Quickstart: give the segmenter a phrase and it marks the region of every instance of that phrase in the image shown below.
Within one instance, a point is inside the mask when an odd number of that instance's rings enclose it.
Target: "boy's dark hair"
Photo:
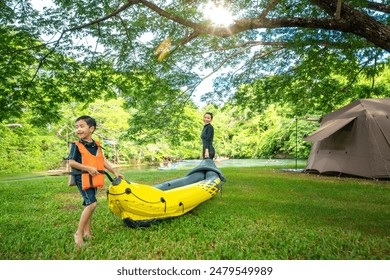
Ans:
[[[96,131],[97,124],[94,118],[91,117],[86,115],[84,115],[77,118],[75,122],[77,122],[81,120],[84,120],[90,128],[91,127],[93,126],[95,129]]]

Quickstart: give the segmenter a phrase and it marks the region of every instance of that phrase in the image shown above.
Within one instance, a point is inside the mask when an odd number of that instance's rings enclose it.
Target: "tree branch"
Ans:
[[[277,52],[285,48],[282,46],[280,47],[266,51],[261,53],[254,56],[253,56],[251,60],[253,61],[259,59],[260,59],[269,55],[275,52]]]
[[[121,24],[123,27],[125,31],[126,35],[128,38],[129,41],[130,39],[130,37],[126,23],[123,19],[119,14],[116,14],[115,17],[116,17],[120,20]]]
[[[337,19],[337,20],[341,18],[341,12],[342,4],[342,0],[337,0],[337,3],[335,15],[335,19]]]
[[[364,12],[351,5],[344,2],[341,6],[341,19],[329,22],[332,24],[328,27],[324,26],[319,28],[338,30],[343,32],[352,33],[368,40],[381,48],[390,52],[390,27],[376,20]],[[337,9],[337,0],[311,0],[312,3],[320,8],[333,17]]]
[[[185,45],[186,44],[200,35],[200,33],[196,31],[194,31],[194,32],[186,36],[182,39],[180,43],[181,45]]]
[[[148,1],[143,0],[139,0],[139,4],[140,3],[159,14],[161,16],[178,23],[185,26],[190,27],[195,30],[202,29],[202,25],[189,21],[181,17],[175,15],[164,10],[152,3]]]
[[[341,19],[334,19],[337,8],[337,0],[326,0],[328,1],[313,0],[312,3],[331,15],[331,18],[280,18],[268,19],[264,18],[268,11],[277,4],[278,0],[272,0],[259,18],[245,18],[235,21],[235,23],[227,27],[217,27],[210,25],[204,25],[195,23],[182,18],[165,11],[153,4],[145,0],[140,0],[140,3],[148,7],[162,16],[180,24],[192,28],[197,33],[211,35],[221,37],[229,37],[244,31],[265,28],[299,27],[302,28],[319,28],[327,30],[336,30],[349,33],[353,33],[365,38],[386,50],[390,51],[390,33],[388,27],[376,21],[366,14],[357,10],[345,4],[340,5]],[[383,34],[383,38],[376,38],[371,31],[363,30],[356,28],[355,23],[359,25],[360,21],[364,21],[368,24],[372,24],[372,28],[376,28],[376,30],[384,29]]]
[[[265,19],[265,18],[268,14],[270,11],[271,10],[281,1],[279,0],[271,0],[261,14],[260,13],[259,19]]]
[[[72,28],[64,30],[56,42],[53,48],[51,48],[49,52],[40,59],[39,64],[28,86],[27,85],[27,90],[29,89],[36,77],[43,64],[47,57],[48,57],[52,54],[59,44],[65,33],[82,29],[91,26],[95,24],[98,24],[112,17],[117,16],[121,12],[125,10],[131,6],[139,3],[139,1],[137,0],[128,0],[128,2],[114,11],[108,15],[104,17],[98,19],[87,23],[82,25],[76,26]]]
[[[138,4],[141,2],[138,0],[128,0],[128,2],[111,13],[103,17],[87,23],[82,25],[76,26],[72,28],[65,30],[63,33],[77,30],[85,28],[98,23],[102,22],[111,18],[118,15],[118,14],[127,9],[131,6],[134,5]]]
[[[227,27],[218,27],[211,25],[196,23],[183,18],[166,11],[146,0],[129,0],[128,2],[113,12],[106,16],[85,24],[68,29],[65,32],[81,29],[106,20],[118,14],[132,5],[141,4],[157,13],[161,16],[179,24],[193,29],[193,33],[182,40],[182,45],[187,43],[201,34],[210,35],[221,37],[229,37],[244,31],[265,28],[274,28],[293,27],[331,30],[335,30],[348,33],[352,33],[365,38],[369,41],[390,52],[390,28],[382,23],[375,20],[365,13],[358,10],[354,7],[341,2],[340,0],[310,0],[314,5],[320,8],[330,15],[330,18],[277,18],[267,19],[265,18],[269,11],[278,4],[279,0],[271,0],[265,9],[258,18],[245,18],[235,21],[235,23]],[[386,12],[390,7],[386,5],[369,2],[368,7],[379,9]],[[335,19],[334,16],[336,14],[338,1],[339,3],[340,19]],[[366,26],[370,28],[361,28],[361,26]]]
[[[368,1],[367,6],[367,8],[373,10],[385,13],[390,14],[390,5],[389,5],[378,3]]]

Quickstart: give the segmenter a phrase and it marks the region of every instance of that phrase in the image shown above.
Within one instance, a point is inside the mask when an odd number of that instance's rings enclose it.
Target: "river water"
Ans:
[[[299,160],[291,159],[229,159],[227,160],[216,161],[215,163],[218,168],[231,167],[245,167],[268,166],[273,166],[277,168],[284,169],[288,171],[303,171],[302,166],[305,166],[307,159],[297,159]],[[173,170],[178,169],[189,170],[197,166],[202,160],[184,160],[178,162],[172,163],[171,167],[161,169],[156,166],[136,165],[129,167],[124,167],[123,170],[147,170],[156,169],[165,170]],[[0,176],[0,182],[5,181],[10,181],[32,179],[36,179],[40,178],[60,175],[64,175],[59,169],[59,174],[49,172],[44,174],[20,177],[21,176],[16,176],[1,178]]]
[[[299,160],[293,159],[228,159],[226,160],[216,161],[215,163],[218,168],[231,167],[246,167],[269,166],[273,166],[283,168],[288,168],[286,167],[292,168],[301,167],[305,165],[307,160],[305,159],[297,159]],[[183,160],[181,161],[175,162],[169,167],[163,168],[159,168],[155,166],[138,166],[133,168],[140,169],[158,169],[162,170],[183,169],[191,169],[197,166],[202,160]]]

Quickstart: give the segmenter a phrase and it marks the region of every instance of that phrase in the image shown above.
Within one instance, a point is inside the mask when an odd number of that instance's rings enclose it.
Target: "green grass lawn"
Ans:
[[[354,260],[390,260],[390,183],[361,179],[326,177],[300,173],[286,172],[270,167],[221,168],[228,181],[223,185],[222,193],[200,205],[188,214],[145,228],[132,229],[125,226],[119,217],[113,215],[108,208],[105,190],[99,191],[98,206],[93,217],[93,233],[96,238],[87,242],[82,248],[75,248],[73,237],[82,209],[80,196],[76,187],[68,187],[66,176],[54,176],[25,180],[0,181],[0,260],[78,260],[82,259],[99,260],[163,259],[170,260],[238,260],[287,260],[291,259],[304,260],[339,259]],[[122,172],[129,181],[152,184],[183,176],[188,170],[159,171],[155,170]]]

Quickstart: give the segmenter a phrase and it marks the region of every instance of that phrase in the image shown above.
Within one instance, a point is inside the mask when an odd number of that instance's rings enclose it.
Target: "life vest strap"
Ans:
[[[65,174],[72,175],[77,175],[86,174],[89,172],[85,171],[70,171],[72,172],[68,172]],[[104,170],[98,170],[99,173],[104,174],[107,176],[111,183],[113,180],[112,178],[109,174],[109,173]],[[90,177],[90,181],[92,181],[92,177],[93,176],[89,175]]]

